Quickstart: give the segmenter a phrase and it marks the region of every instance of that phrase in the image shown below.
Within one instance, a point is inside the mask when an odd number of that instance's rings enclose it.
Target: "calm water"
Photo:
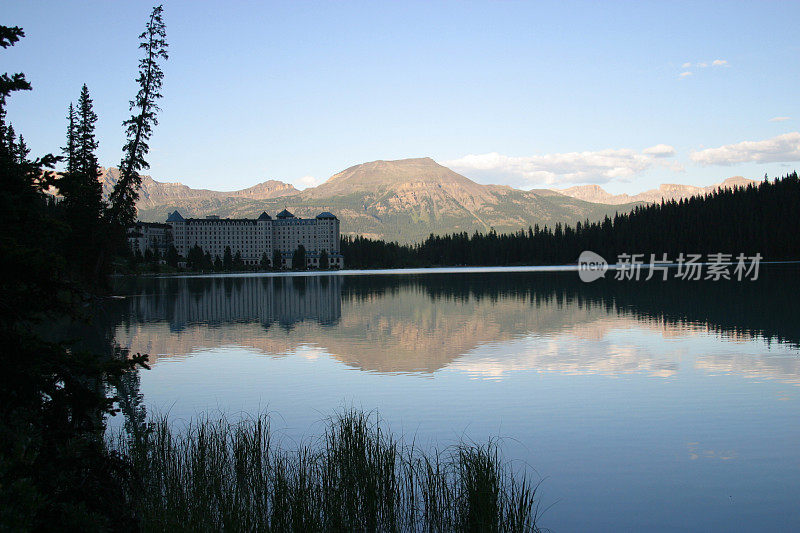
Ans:
[[[541,483],[542,525],[555,531],[624,530],[789,531],[800,527],[800,270],[778,267],[765,269],[758,282],[580,282],[575,272],[523,272],[507,270],[312,276],[231,276],[121,280],[117,289],[122,296],[107,312],[117,342],[135,352],[151,353],[152,370],[141,372],[139,385],[148,413],[167,413],[177,421],[207,411],[236,414],[272,410],[284,438],[298,440],[318,432],[321,419],[340,407],[351,405],[377,411],[393,430],[428,446],[444,447],[464,437],[480,442],[494,436],[502,436],[507,456]]]

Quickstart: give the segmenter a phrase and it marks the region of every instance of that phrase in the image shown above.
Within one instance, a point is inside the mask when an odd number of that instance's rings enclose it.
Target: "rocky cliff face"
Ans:
[[[588,185],[572,187],[555,191],[568,196],[590,202],[618,205],[634,202],[659,203],[662,199],[666,201],[674,199],[678,200],[692,196],[710,193],[722,188],[731,188],[737,186],[744,186],[757,182],[740,176],[736,176],[727,179],[720,183],[705,187],[698,187],[689,185],[671,184],[661,184],[658,189],[652,189],[632,196],[627,194],[613,195],[607,192],[598,185]]]

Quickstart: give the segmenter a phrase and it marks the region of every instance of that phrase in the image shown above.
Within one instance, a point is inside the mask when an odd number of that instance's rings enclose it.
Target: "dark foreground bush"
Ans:
[[[496,442],[481,446],[463,444],[428,454],[396,440],[375,417],[356,411],[348,411],[329,420],[323,436],[310,444],[284,449],[273,439],[267,415],[234,423],[206,418],[191,423],[180,433],[174,432],[164,418],[151,424],[141,436],[118,435],[112,444],[134,464],[134,477],[138,480],[136,512],[145,531],[537,531],[536,487],[524,476],[515,475],[507,464],[501,462]]]

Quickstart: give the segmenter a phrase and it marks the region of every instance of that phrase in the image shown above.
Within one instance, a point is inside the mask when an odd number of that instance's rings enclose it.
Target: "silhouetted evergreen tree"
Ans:
[[[66,163],[66,169],[65,174],[68,175],[76,171],[77,151],[77,117],[75,112],[73,103],[70,103],[67,116],[68,122],[68,126],[66,136],[67,141],[66,146],[61,149]]]
[[[170,245],[165,255],[165,259],[168,264],[173,267],[177,267],[179,260],[179,255],[174,245]]]
[[[230,246],[226,246],[224,250],[223,261],[223,268],[225,271],[229,271],[233,269],[234,264],[232,252]]]
[[[144,55],[139,64],[139,75],[137,79],[139,90],[135,98],[130,103],[130,110],[136,112],[122,124],[126,127],[127,141],[123,148],[123,157],[119,167],[120,176],[109,198],[110,204],[109,217],[112,223],[124,229],[136,222],[136,211],[135,204],[138,198],[141,181],[140,171],[150,167],[145,158],[149,150],[148,142],[152,134],[152,127],[158,124],[157,113],[160,109],[156,102],[162,97],[161,90],[164,75],[160,63],[168,59],[165,25],[163,21],[163,6],[159,5],[153,8],[145,30],[140,36],[140,49],[144,50]]]
[[[205,257],[202,249],[199,245],[195,244],[189,251],[187,254],[187,266],[189,269],[200,270],[206,267],[205,261]]]
[[[270,266],[270,261],[266,252],[263,252],[261,257],[260,260],[260,265],[261,269],[268,269]]]
[[[306,270],[306,251],[304,246],[300,245],[293,253],[292,262],[292,270]]]
[[[73,266],[77,277],[90,282],[96,282],[102,275],[99,259],[103,249],[107,244],[106,233],[100,229],[101,214],[103,210],[102,187],[98,179],[100,173],[96,153],[98,145],[94,132],[97,119],[87,86],[83,85],[79,98],[77,110],[70,103],[66,144],[62,150],[66,160],[66,170],[57,181],[57,186],[64,199],[62,207],[65,222],[70,227],[71,231],[64,248],[68,259]]]
[[[281,253],[279,250],[275,249],[273,251],[272,264],[272,268],[275,270],[280,270],[282,267],[282,262]]]
[[[320,255],[319,264],[319,269],[325,270],[329,268],[329,259],[327,251],[323,250]]]
[[[133,529],[136,524],[127,504],[126,465],[107,450],[103,442],[104,416],[112,410],[114,398],[108,398],[105,386],[143,358],[114,359],[43,339],[36,333],[67,317],[77,318],[90,295],[72,281],[61,245],[67,237],[64,225],[56,219],[55,205],[42,192],[55,182],[51,171],[57,159],[51,154],[29,161],[26,146],[6,122],[6,101],[11,92],[31,89],[23,74],[1,74],[0,79],[0,222],[3,228],[0,255],[11,267],[0,278],[3,304],[0,308],[0,365],[0,477],[0,530],[84,530]],[[20,28],[0,26],[0,47],[8,48],[25,35]]]

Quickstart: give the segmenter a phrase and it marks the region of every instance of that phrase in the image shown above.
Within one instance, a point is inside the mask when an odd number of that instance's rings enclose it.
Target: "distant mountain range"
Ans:
[[[407,243],[421,241],[430,234],[483,231],[512,232],[535,224],[552,226],[558,222],[571,224],[588,219],[592,221],[632,209],[639,202],[651,202],[703,193],[713,189],[678,185],[664,185],[659,189],[634,196],[611,195],[598,186],[584,186],[561,190],[540,189],[525,191],[505,186],[479,184],[427,158],[392,161],[376,161],[353,166],[335,175],[319,186],[300,191],[288,184],[272,179],[243,190],[226,192],[190,188],[180,183],[164,183],[145,176],[137,206],[140,220],[162,222],[172,210],[178,209],[184,217],[203,217],[211,214],[227,217],[255,218],[263,211],[273,214],[285,208],[302,217],[314,216],[321,211],[330,211],[340,217],[342,234],[355,234]],[[105,194],[109,192],[118,178],[118,169],[108,168],[101,177]],[[728,186],[750,182],[742,178],[730,178],[720,186]]]
[[[597,185],[589,185],[577,186],[565,189],[555,189],[555,191],[568,196],[590,202],[617,205],[635,202],[656,203],[662,200],[681,199],[713,192],[721,188],[731,188],[737,186],[746,186],[755,181],[739,176],[726,179],[721,183],[705,187],[675,184],[661,184],[658,189],[652,189],[632,196],[627,194],[612,195]]]

